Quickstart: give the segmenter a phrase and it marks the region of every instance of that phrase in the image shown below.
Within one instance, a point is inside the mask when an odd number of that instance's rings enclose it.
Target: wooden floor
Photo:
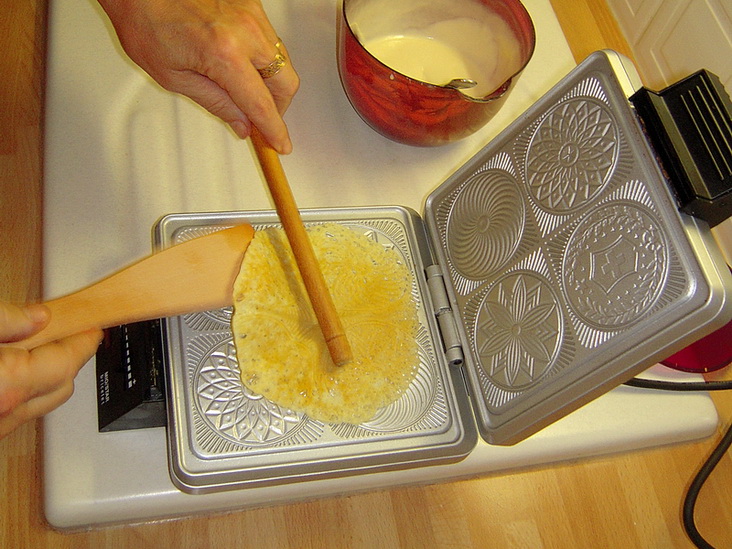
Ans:
[[[156,547],[197,548],[260,547],[297,548],[466,547],[573,548],[683,548],[691,546],[682,530],[680,512],[682,497],[694,473],[714,446],[715,439],[467,481],[401,489],[235,513],[224,516],[195,518],[64,535],[49,529],[43,517],[38,423],[25,426],[0,442],[0,548],[133,548]],[[0,163],[0,299],[21,301],[40,297],[41,252],[41,132],[46,0],[0,0]],[[551,0],[578,61],[596,49],[608,47],[630,54],[602,0]],[[699,528],[717,547],[732,547],[732,458],[727,454],[701,494],[697,512]],[[732,415],[732,396],[720,395],[715,399],[725,424]]]

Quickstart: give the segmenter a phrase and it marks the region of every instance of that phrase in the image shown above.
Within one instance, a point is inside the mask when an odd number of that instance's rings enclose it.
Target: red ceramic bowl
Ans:
[[[485,125],[501,107],[513,84],[532,56],[535,45],[535,30],[529,14],[519,0],[344,0],[339,22],[338,66],[343,87],[354,109],[374,129],[390,139],[411,145],[426,146],[442,145],[469,136]],[[454,78],[469,78],[478,84],[473,88],[464,92],[445,86]]]

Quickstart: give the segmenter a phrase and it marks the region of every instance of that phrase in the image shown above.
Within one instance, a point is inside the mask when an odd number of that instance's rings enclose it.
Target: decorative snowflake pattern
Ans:
[[[547,282],[534,275],[526,273],[516,273],[508,276],[498,282],[486,296],[481,307],[477,321],[478,346],[477,350],[486,373],[495,384],[513,390],[524,388],[534,382],[550,369],[557,356],[561,338],[561,312],[556,299]]]
[[[585,99],[575,99],[557,105],[541,122],[533,135],[526,159],[526,170],[531,193],[542,208],[557,213],[568,212],[588,202],[600,192],[609,179],[617,159],[618,149],[618,132],[612,116],[604,105]]]
[[[230,340],[206,356],[201,364],[195,377],[197,402],[203,418],[220,434],[238,443],[253,444],[271,444],[289,435],[302,419],[295,411],[282,408],[258,394],[252,392],[242,384],[233,341]]]

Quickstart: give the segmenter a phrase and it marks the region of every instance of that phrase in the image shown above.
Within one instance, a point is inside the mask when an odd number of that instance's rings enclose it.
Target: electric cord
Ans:
[[[640,388],[675,391],[703,391],[726,390],[732,389],[732,381],[713,381],[691,382],[674,382],[658,380],[654,380],[641,378],[633,378],[624,383],[625,385]]]
[[[732,424],[722,438],[695,476],[685,496],[682,509],[683,525],[685,532],[694,545],[700,549],[715,549],[712,545],[703,537],[696,526],[694,515],[696,502],[702,488],[707,479],[732,444]],[[732,389],[732,381],[673,382],[638,378],[634,378],[624,383],[628,386],[660,390],[677,391],[707,391]]]
[[[706,540],[697,529],[694,518],[694,511],[697,498],[703,485],[732,443],[732,426],[730,426],[720,442],[706,461],[702,466],[693,480],[688,490],[684,501],[683,510],[683,519],[684,527],[691,541],[700,549],[715,549]]]

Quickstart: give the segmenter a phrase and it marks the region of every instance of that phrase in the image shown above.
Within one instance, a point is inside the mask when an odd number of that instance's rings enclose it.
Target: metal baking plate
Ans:
[[[615,53],[601,52],[590,57],[430,195],[426,200],[424,222],[415,212],[399,207],[304,210],[306,224],[334,221],[346,224],[399,251],[414,275],[413,290],[420,314],[420,372],[405,396],[363,425],[327,425],[255,395],[241,384],[229,326],[231,311],[223,310],[167,320],[165,330],[169,382],[169,450],[172,479],[183,491],[198,492],[376,471],[459,460],[469,454],[479,435],[492,444],[514,444],[695,340],[727,323],[732,316],[728,293],[732,278],[706,223],[681,214],[627,99],[637,86],[632,73]],[[156,244],[166,246],[243,221],[262,228],[278,223],[274,212],[166,215],[156,226]]]
[[[706,224],[680,212],[625,94],[632,89],[627,67],[614,52],[597,52],[584,62],[427,198],[425,215],[437,259],[443,270],[464,346],[467,373],[483,438],[492,443],[509,444],[522,439],[730,320],[732,313],[727,292],[732,286],[727,268]]]
[[[477,436],[461,372],[450,368],[436,336],[437,328],[424,276],[424,257],[430,258],[422,225],[414,212],[399,207],[303,211],[305,224],[338,221],[399,252],[413,274],[413,295],[418,307],[420,326],[418,336],[420,364],[416,377],[402,397],[362,425],[328,424],[310,419],[301,413],[283,408],[246,388],[241,382],[230,326],[230,308],[168,319],[164,328],[169,376],[169,454],[172,477],[178,487],[191,493],[381,470],[463,459],[474,447]],[[236,223],[249,222],[259,229],[279,224],[275,212],[166,215],[157,225],[155,233],[158,246],[166,247]]]

